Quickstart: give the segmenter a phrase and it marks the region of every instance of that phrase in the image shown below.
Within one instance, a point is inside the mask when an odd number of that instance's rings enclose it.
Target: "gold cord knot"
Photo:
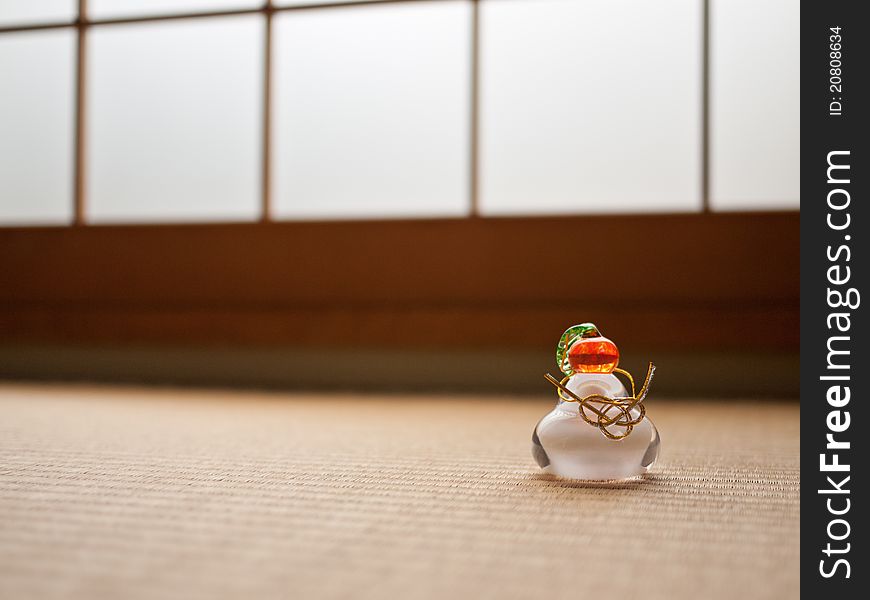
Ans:
[[[619,440],[629,436],[634,427],[642,421],[645,416],[645,406],[642,404],[647,395],[655,369],[654,363],[649,362],[647,374],[639,393],[636,393],[634,380],[629,372],[615,367],[613,372],[622,375],[628,379],[631,387],[631,396],[625,397],[611,397],[600,394],[593,394],[580,398],[566,387],[565,383],[569,380],[571,376],[566,376],[560,381],[547,372],[544,377],[557,388],[559,398],[566,402],[578,402],[578,412],[582,419],[588,424],[598,428],[606,438],[613,440]],[[634,408],[639,409],[634,417],[631,413]]]

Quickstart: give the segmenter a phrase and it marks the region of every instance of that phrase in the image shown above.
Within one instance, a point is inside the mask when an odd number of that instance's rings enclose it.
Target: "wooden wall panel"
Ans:
[[[352,222],[323,222],[0,229],[0,340],[143,342],[445,347],[551,344],[553,336],[572,322],[593,319],[619,340],[677,348],[692,346],[738,350],[749,336],[757,348],[798,349],[799,217],[797,213],[706,214]]]

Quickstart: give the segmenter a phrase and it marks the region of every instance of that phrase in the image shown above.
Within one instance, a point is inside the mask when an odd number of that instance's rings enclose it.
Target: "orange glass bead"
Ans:
[[[610,373],[618,365],[619,357],[619,352],[616,345],[607,338],[601,336],[581,339],[572,344],[568,352],[568,360],[573,371],[584,373]]]

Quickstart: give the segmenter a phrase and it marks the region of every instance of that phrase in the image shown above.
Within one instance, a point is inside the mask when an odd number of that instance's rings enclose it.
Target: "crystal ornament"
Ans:
[[[618,369],[619,351],[612,341],[602,336],[594,324],[586,323],[567,329],[557,347],[557,364],[567,376],[562,381],[557,404],[535,427],[532,437],[532,452],[536,461],[545,473],[567,478],[586,480],[614,480],[642,475],[653,465],[659,455],[660,439],[656,426],[645,415],[643,404],[654,369],[652,365],[642,388],[637,393],[630,375]],[[632,388],[631,393],[614,373],[614,369],[628,377]]]

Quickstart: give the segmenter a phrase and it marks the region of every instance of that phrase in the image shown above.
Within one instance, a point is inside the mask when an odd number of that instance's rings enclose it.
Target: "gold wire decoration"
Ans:
[[[646,376],[639,393],[636,392],[634,379],[629,372],[615,367],[613,372],[622,375],[628,379],[631,389],[631,396],[623,397],[611,397],[600,394],[592,394],[581,398],[569,390],[564,383],[571,378],[567,376],[560,381],[547,372],[544,377],[556,387],[560,399],[567,402],[575,402],[579,403],[578,412],[585,422],[599,429],[606,438],[613,440],[625,439],[632,431],[634,427],[642,421],[645,415],[645,406],[642,404],[648,393],[651,380],[655,371],[655,366],[650,361]],[[638,408],[636,416],[632,416],[631,411]],[[587,414],[592,412],[594,417]],[[612,428],[616,429],[615,433]]]

